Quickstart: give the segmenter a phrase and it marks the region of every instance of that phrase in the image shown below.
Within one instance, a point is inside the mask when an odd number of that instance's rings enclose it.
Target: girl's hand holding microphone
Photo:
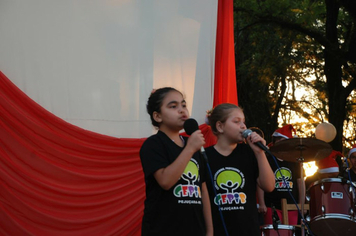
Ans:
[[[186,148],[191,149],[191,151],[195,152],[200,150],[205,144],[205,139],[201,131],[202,130],[196,130],[196,131],[192,133],[188,139],[187,143]]]

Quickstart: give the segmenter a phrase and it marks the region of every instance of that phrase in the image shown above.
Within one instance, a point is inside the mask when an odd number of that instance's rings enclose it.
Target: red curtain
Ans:
[[[217,26],[216,41],[215,64],[214,92],[213,107],[214,107],[222,103],[230,103],[238,105],[237,92],[236,78],[235,61],[234,38],[233,4],[233,0],[218,0],[218,13]],[[215,135],[212,132],[210,126],[203,124],[200,127],[206,139],[206,146],[210,146],[215,144],[217,140]]]
[[[51,114],[29,98],[13,84],[0,71],[0,185],[0,235],[139,235],[145,192],[143,174],[138,153],[144,139],[120,139],[102,135],[88,131],[72,125]]]
[[[140,235],[141,221],[145,196],[145,188],[143,174],[139,157],[139,151],[144,139],[119,139],[88,131],[72,125],[55,116],[41,107],[27,96],[12,83],[4,74],[0,72],[0,235]],[[235,74],[233,46],[233,9],[232,0],[220,0],[219,5],[216,56],[214,105],[224,102],[237,103],[237,96]],[[209,126],[204,124],[200,126],[206,138],[206,147],[216,143],[216,138],[212,133]]]
[[[233,0],[219,0],[218,3],[218,13],[217,28],[216,41],[215,64],[214,96],[213,107],[221,103],[230,103],[238,105],[237,93],[236,78],[235,61],[234,38],[233,4]]]

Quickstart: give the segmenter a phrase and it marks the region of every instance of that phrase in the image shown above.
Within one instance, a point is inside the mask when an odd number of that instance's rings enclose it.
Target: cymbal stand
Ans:
[[[305,160],[303,156],[303,150],[305,150],[305,146],[301,143],[297,147],[297,149],[300,150],[300,157],[296,160],[299,162],[300,166],[300,171],[302,190],[302,199],[300,200],[301,204],[300,215],[301,213],[301,236],[305,236],[305,227],[307,227],[309,232],[312,236],[313,235],[308,225],[306,225],[304,215],[304,204],[306,196],[305,188],[304,171],[303,167],[303,163]]]
[[[302,153],[303,149],[303,147],[302,146],[298,146],[298,148],[300,151],[300,157],[297,159],[299,163],[300,167],[300,171],[302,190],[302,199],[300,199],[301,205],[301,213],[300,211],[301,217],[301,236],[305,236],[305,223],[304,214],[304,210],[305,194],[306,196],[305,190],[305,186],[304,173],[303,166],[304,158]]]

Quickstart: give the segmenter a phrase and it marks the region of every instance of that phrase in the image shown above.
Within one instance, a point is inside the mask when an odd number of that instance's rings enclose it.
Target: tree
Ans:
[[[306,0],[302,1],[284,0],[279,1],[267,0],[253,1],[235,1],[235,5],[237,76],[237,82],[239,90],[239,102],[244,107],[247,120],[251,120],[254,125],[258,125],[265,128],[268,137],[278,124],[278,118],[282,110],[289,110],[305,116],[311,126],[316,125],[320,120],[319,114],[323,113],[326,119],[337,128],[337,136],[331,144],[335,150],[342,151],[345,120],[349,122],[355,94],[351,92],[356,89],[356,1],[348,0]],[[298,85],[315,91],[314,99],[301,102],[297,102],[295,98],[295,92]],[[314,114],[306,111],[305,107],[308,103],[313,109]],[[307,79],[312,76],[316,79],[311,81]],[[287,87],[291,88],[288,95]],[[258,120],[254,120],[257,114]]]

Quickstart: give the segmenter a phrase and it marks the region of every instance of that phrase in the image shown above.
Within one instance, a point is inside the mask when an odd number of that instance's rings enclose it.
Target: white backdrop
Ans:
[[[212,104],[217,8],[217,0],[51,0],[0,0],[0,70],[30,97],[46,109],[66,121],[88,130],[117,137],[131,138],[146,137],[154,132],[144,105],[152,89],[170,85],[180,90],[185,94],[192,117],[196,118],[200,124],[204,122],[205,111],[211,108]]]

